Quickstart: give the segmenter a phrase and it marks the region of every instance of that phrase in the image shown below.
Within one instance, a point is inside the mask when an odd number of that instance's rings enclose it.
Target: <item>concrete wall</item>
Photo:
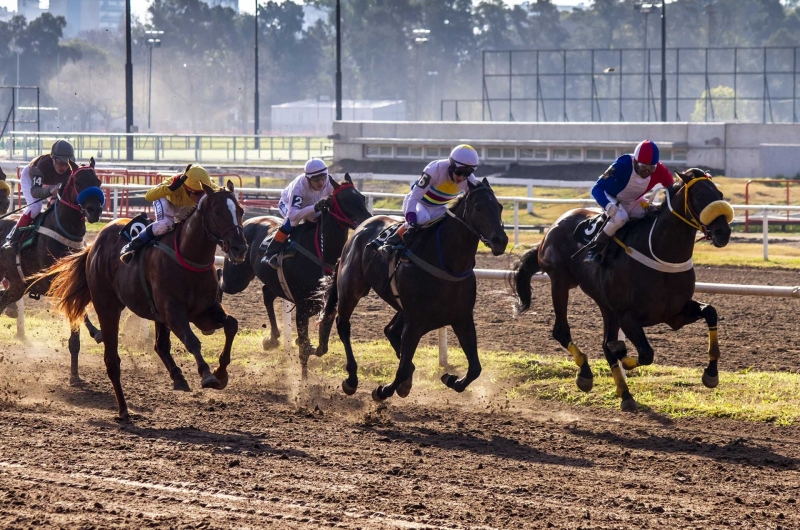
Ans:
[[[364,145],[376,144],[405,145],[455,145],[459,143],[470,143],[476,147],[498,146],[519,147],[531,146],[554,147],[578,147],[582,148],[603,147],[615,148],[621,152],[629,152],[641,139],[649,138],[665,148],[686,151],[686,161],[672,166],[701,167],[734,177],[757,177],[794,176],[800,169],[789,170],[796,165],[792,160],[779,167],[771,157],[769,149],[763,150],[762,145],[783,144],[782,153],[790,152],[794,143],[800,145],[800,124],[704,123],[673,122],[663,123],[532,123],[502,122],[364,122],[343,121],[333,123],[333,135],[340,135],[334,141],[334,159],[364,160]],[[800,154],[791,157],[800,163]]]

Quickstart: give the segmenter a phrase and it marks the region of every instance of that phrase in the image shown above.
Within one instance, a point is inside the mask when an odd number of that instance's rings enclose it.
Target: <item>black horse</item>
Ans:
[[[348,236],[348,231],[371,216],[365,205],[364,197],[354,186],[350,176],[346,174],[344,183],[340,184],[331,179],[335,192],[327,200],[328,206],[317,223],[305,223],[293,229],[291,241],[303,248],[297,251],[295,257],[284,261],[283,275],[291,297],[285,292],[276,270],[262,262],[263,255],[259,250],[259,245],[267,235],[282,224],[282,220],[276,217],[264,216],[250,219],[244,223],[244,232],[250,248],[247,260],[237,265],[226,258],[223,267],[221,287],[224,294],[235,294],[243,291],[256,276],[263,282],[262,292],[270,323],[270,335],[261,341],[265,350],[277,346],[280,335],[273,304],[278,297],[292,301],[296,304],[296,323],[301,362],[304,368],[310,355],[320,356],[327,352],[327,340],[316,349],[311,345],[308,330],[309,318],[321,310],[321,301],[315,296],[319,288],[320,279],[326,274],[331,274],[333,265],[339,258]],[[317,257],[317,248],[321,248],[322,262]]]
[[[567,315],[569,290],[578,286],[597,303],[602,312],[604,325],[603,351],[611,368],[622,410],[633,411],[638,407],[627,386],[624,371],[653,363],[654,351],[647,341],[643,328],[664,323],[677,330],[702,318],[709,327],[709,363],[701,379],[706,386],[713,389],[719,383],[717,364],[720,355],[717,333],[717,312],[712,306],[694,301],[695,273],[691,262],[697,230],[701,230],[715,247],[724,247],[729,241],[733,211],[708,175],[700,169],[689,169],[667,190],[665,202],[649,216],[633,225],[620,242],[625,250],[601,267],[573,257],[581,247],[572,237],[579,223],[597,213],[586,209],[570,210],[557,220],[542,242],[523,255],[513,280],[518,297],[517,312],[525,312],[531,305],[530,281],[533,274],[542,270],[550,276],[552,298],[556,319],[552,336],[570,352],[579,368],[577,386],[586,393],[593,387],[593,376],[586,356],[572,341]],[[628,358],[624,341],[618,340],[620,327],[637,350],[638,358]]]
[[[54,264],[58,259],[83,248],[86,231],[86,221],[93,223],[98,221],[103,209],[102,192],[84,194],[80,203],[78,197],[84,190],[100,187],[101,183],[94,170],[95,162],[92,157],[89,166],[74,167],[70,177],[59,190],[59,194],[50,207],[38,215],[44,216],[35,241],[31,246],[22,249],[18,257],[11,248],[0,248],[0,278],[5,277],[9,285],[7,289],[0,291],[0,314],[8,306],[18,301],[27,290],[36,297],[46,294],[50,286],[49,278],[37,274]],[[68,343],[71,356],[70,384],[81,382],[78,373],[78,356],[80,349],[80,335],[78,327],[73,327]],[[16,219],[0,220],[0,241],[4,240],[16,223]],[[28,238],[23,235],[22,242]]]
[[[473,271],[478,244],[482,240],[497,257],[505,252],[508,241],[501,218],[502,208],[485,178],[482,184],[470,187],[469,192],[452,203],[442,220],[421,232],[399,263],[385,260],[371,243],[384,229],[398,221],[386,216],[376,217],[361,225],[346,244],[335,274],[327,288],[325,309],[320,331],[321,348],[326,341],[336,312],[337,330],[346,350],[348,378],[341,384],[345,394],[352,395],[358,386],[357,367],[350,340],[351,316],[358,302],[372,289],[397,312],[385,329],[385,333],[400,360],[395,379],[390,385],[380,386],[373,391],[373,399],[380,401],[392,396],[396,390],[399,396],[406,397],[411,389],[414,369],[413,358],[420,338],[429,331],[451,325],[469,362],[467,374],[462,379],[447,373],[442,376],[443,384],[461,393],[481,372],[473,313],[476,296],[476,279]]]

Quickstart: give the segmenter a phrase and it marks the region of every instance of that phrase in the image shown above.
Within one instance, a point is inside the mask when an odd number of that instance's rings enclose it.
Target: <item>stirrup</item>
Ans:
[[[267,258],[266,256],[264,259],[269,266],[275,270],[279,270],[278,254],[275,254]]]
[[[130,243],[121,249],[120,257],[120,261],[125,264],[129,264],[132,260],[137,250],[130,248],[131,244]]]

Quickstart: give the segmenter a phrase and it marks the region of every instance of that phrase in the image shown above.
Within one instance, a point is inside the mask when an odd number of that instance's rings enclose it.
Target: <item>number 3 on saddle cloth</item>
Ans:
[[[573,239],[580,244],[582,248],[590,243],[604,226],[608,216],[604,212],[595,216],[586,218],[577,225],[573,233]],[[632,225],[636,224],[641,219],[632,219],[616,232],[615,237],[623,242]],[[615,258],[621,247],[612,240],[609,244],[605,259],[610,260]]]

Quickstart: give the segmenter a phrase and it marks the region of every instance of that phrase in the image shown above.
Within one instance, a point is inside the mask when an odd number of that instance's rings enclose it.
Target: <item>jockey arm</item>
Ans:
[[[320,216],[319,212],[315,212],[315,202],[309,202],[313,197],[313,193],[309,190],[307,179],[304,177],[300,179],[296,179],[289,193],[289,204],[286,205],[287,209],[286,217],[289,221],[292,227],[296,226],[305,220],[311,220]]]

